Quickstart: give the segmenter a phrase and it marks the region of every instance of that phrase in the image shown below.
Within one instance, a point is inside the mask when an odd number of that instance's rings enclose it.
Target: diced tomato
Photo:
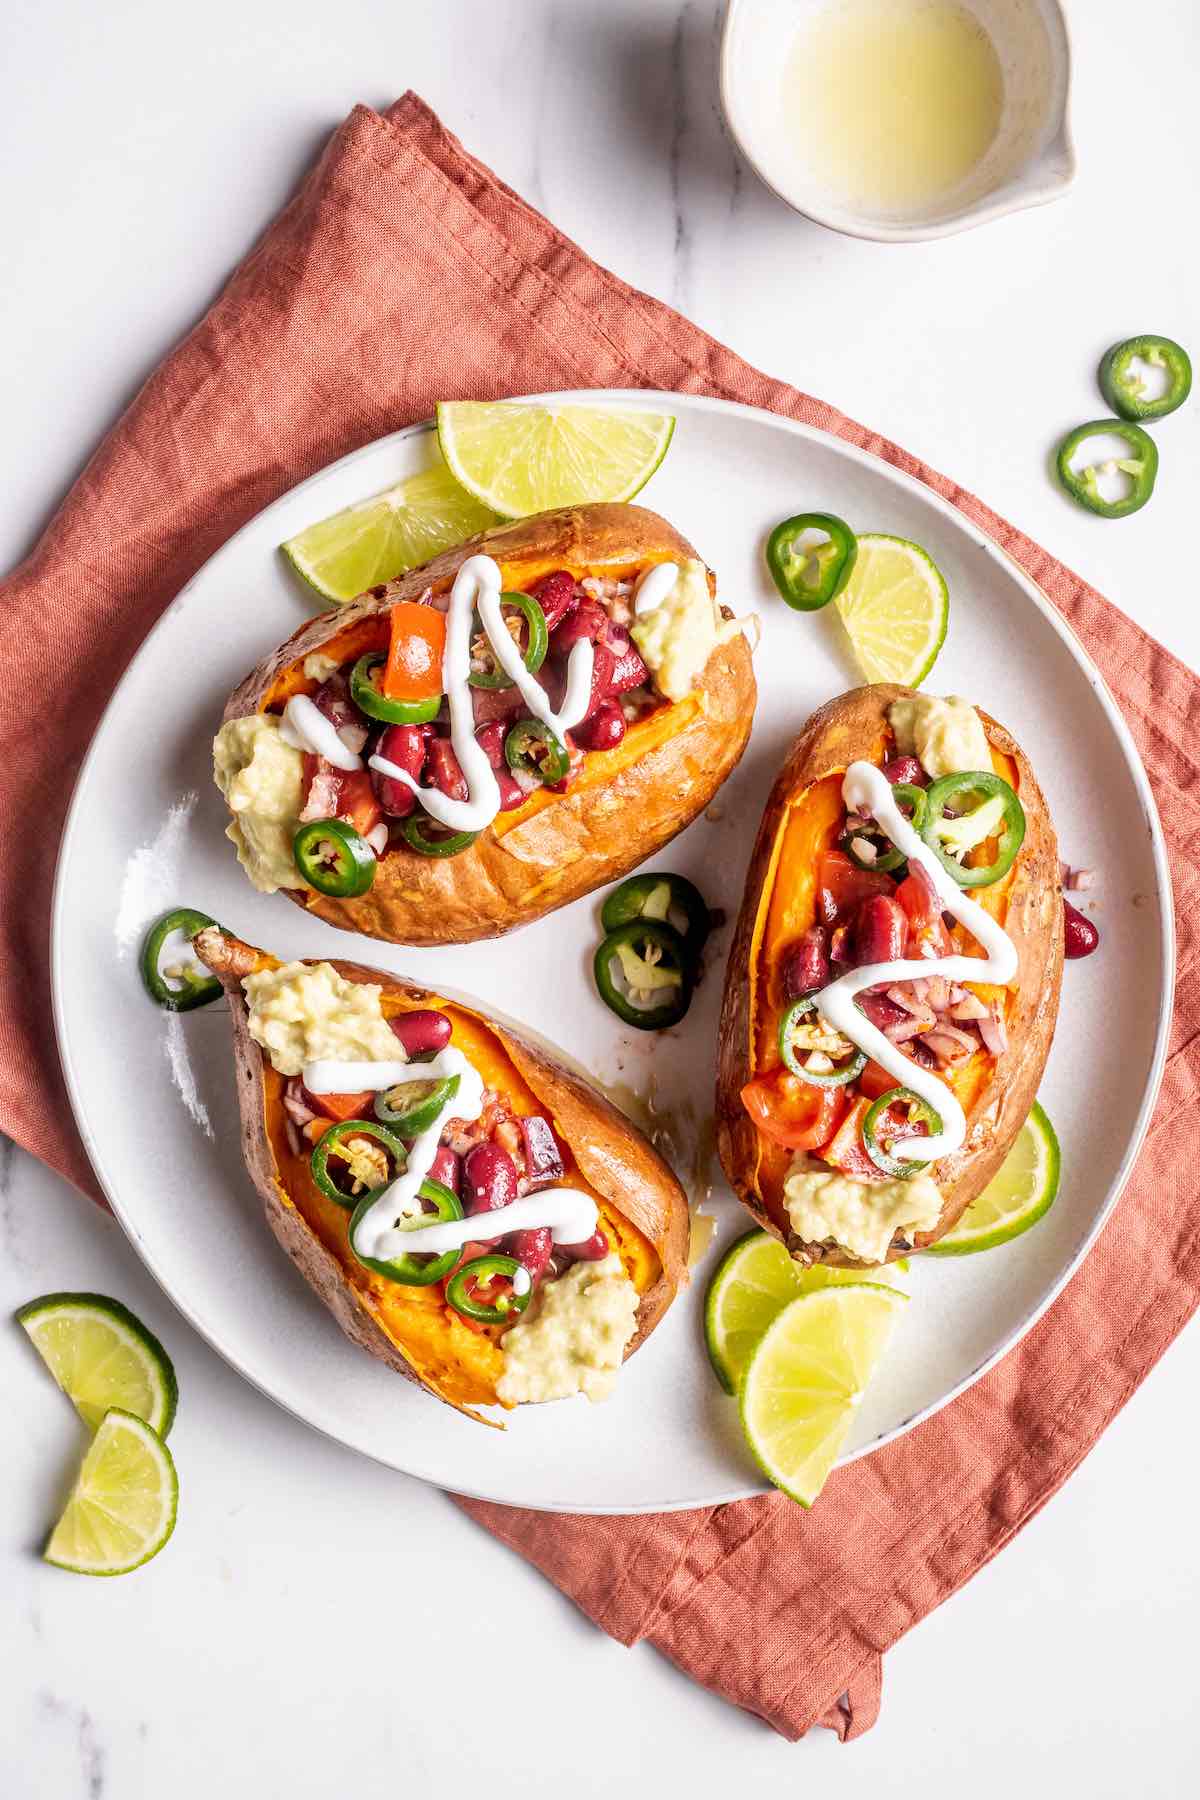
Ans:
[[[312,1109],[321,1113],[327,1118],[338,1122],[354,1118],[373,1118],[374,1093],[370,1090],[358,1093],[314,1095],[305,1088],[303,1096]]]
[[[822,854],[817,873],[817,905],[821,919],[830,926],[848,922],[862,900],[872,896],[893,894],[895,886],[889,874],[859,869],[842,851],[832,850]]]
[[[874,1060],[869,1060],[857,1078],[857,1085],[861,1094],[871,1101],[901,1084],[886,1070]]]
[[[755,1078],[741,1090],[742,1103],[758,1130],[773,1141],[791,1149],[819,1149],[835,1131],[845,1103],[842,1087],[825,1087],[802,1081],[781,1066],[769,1075]]]
[[[952,953],[952,942],[943,920],[941,902],[933,883],[923,867],[915,862],[910,865],[910,873],[896,890],[896,898],[908,916],[912,951],[918,957],[940,957]]]
[[[866,1181],[877,1181],[885,1178],[870,1158],[866,1150],[862,1134],[862,1125],[872,1102],[868,1098],[858,1097],[846,1113],[836,1134],[821,1150],[820,1155],[824,1161],[856,1179]]]
[[[344,771],[337,769],[323,758],[305,752],[304,760],[305,799],[301,814],[301,819],[344,818],[364,837],[383,819],[383,813],[368,771],[364,768]]]
[[[443,692],[442,665],[446,635],[446,615],[432,606],[417,602],[398,602],[391,610],[389,651],[381,683],[382,692],[389,698],[401,700],[425,699]]]

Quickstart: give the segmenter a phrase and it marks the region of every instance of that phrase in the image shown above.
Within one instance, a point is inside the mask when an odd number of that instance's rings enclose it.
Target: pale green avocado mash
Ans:
[[[916,756],[930,776],[936,779],[946,775],[993,769],[991,753],[979,714],[966,700],[956,696],[944,698],[918,693],[893,703],[888,712],[888,719],[895,736],[898,753]]]
[[[293,844],[302,805],[303,754],[283,741],[279,719],[273,715],[255,714],[225,722],[213,742],[214,778],[235,817],[225,832],[236,848],[239,860],[254,886],[264,893],[305,886],[294,862]]]
[[[872,1265],[883,1262],[897,1230],[911,1241],[920,1232],[932,1230],[940,1218],[943,1202],[939,1189],[929,1176],[919,1173],[908,1179],[865,1183],[798,1154],[784,1183],[785,1204],[793,1229],[804,1242],[815,1244],[831,1240],[859,1260]]]
[[[724,621],[709,588],[704,564],[695,558],[681,564],[677,579],[661,603],[637,619],[630,632],[660,692],[671,701],[680,701],[693,691],[715,647],[733,637],[741,627],[737,621]]]

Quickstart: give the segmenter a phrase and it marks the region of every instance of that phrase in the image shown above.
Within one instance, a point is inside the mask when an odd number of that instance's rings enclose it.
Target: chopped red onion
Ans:
[[[1001,1056],[1007,1048],[1007,1037],[1006,1028],[1001,1017],[996,1012],[989,1012],[986,1018],[979,1021],[978,1030],[985,1049],[992,1055]]]
[[[962,1022],[979,1021],[989,1016],[987,1007],[975,994],[963,993],[960,999],[951,1007],[949,1016],[953,1019]]]

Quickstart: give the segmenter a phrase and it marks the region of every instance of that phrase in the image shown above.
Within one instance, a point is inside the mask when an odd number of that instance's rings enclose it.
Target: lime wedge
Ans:
[[[1049,1210],[1058,1192],[1060,1172],[1060,1150],[1054,1128],[1040,1104],[1036,1102],[1001,1167],[983,1192],[968,1206],[955,1226],[925,1253],[932,1255],[965,1255],[1004,1244],[1026,1231]]]
[[[515,402],[453,402],[440,404],[437,411],[438,436],[446,462],[457,479],[478,501],[507,518],[522,517],[555,507],[588,502],[623,502],[634,498],[663,460],[674,428],[674,418],[663,414],[573,405],[552,408]]]
[[[782,1243],[766,1231],[752,1230],[732,1245],[713,1274],[705,1304],[705,1333],[709,1357],[720,1384],[731,1394],[736,1392],[756,1346],[777,1314],[799,1295],[837,1284],[879,1284],[903,1290],[907,1263],[894,1263],[867,1270],[818,1265],[805,1269],[791,1258]]]
[[[161,1344],[122,1303],[101,1295],[84,1293],[56,1293],[29,1302],[15,1314],[53,1376],[91,1430],[95,1431],[108,1409],[116,1407],[135,1415],[165,1437],[175,1416],[178,1389],[172,1364]]]
[[[741,1418],[749,1448],[773,1484],[808,1508],[817,1498],[847,1437],[871,1374],[882,1354],[908,1296],[889,1286],[848,1283],[830,1285],[795,1298],[775,1317],[752,1356],[741,1389]]]
[[[849,582],[834,602],[850,640],[856,662],[867,682],[892,682],[915,687],[930,673],[944,640],[948,623],[949,601],[945,580],[926,552],[910,541],[877,532],[858,536],[858,555]]]
[[[495,524],[497,516],[461,487],[440,460],[433,467],[307,528],[281,545],[282,552],[304,580],[326,600],[339,604],[355,598],[371,587],[390,580]]]
[[[178,1500],[178,1482],[173,1460],[165,1443],[143,1420],[119,1409],[111,1409],[104,1417],[88,1449],[75,1484],[44,1552],[45,1560],[69,1571],[92,1575],[120,1575],[141,1566],[161,1549],[174,1530]]]

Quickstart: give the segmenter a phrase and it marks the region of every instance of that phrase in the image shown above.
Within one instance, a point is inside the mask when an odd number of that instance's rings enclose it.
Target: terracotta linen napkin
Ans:
[[[676,314],[603,271],[464,151],[412,94],[381,114],[357,107],[204,319],[152,377],[96,452],[26,563],[5,581],[0,606],[0,724],[7,776],[0,794],[0,1126],[95,1199],[101,1196],[71,1121],[53,1040],[48,991],[48,878],[74,774],[118,675],[165,604],[230,532],[294,482],[355,446],[428,414],[444,396],[488,397],[593,385],[687,390],[758,404],[853,441],[933,487],[1006,550],[1039,583],[1084,640],[1127,717],[1155,787],[1175,875],[1180,962],[1172,1051],[1151,1133],[1122,1202],[1088,1262],[1020,1348],[954,1404],[889,1448],[838,1473],[810,1515],[776,1497],[649,1519],[557,1517],[465,1502],[472,1515],[536,1564],[621,1642],[646,1638],[701,1682],[795,1738],[819,1721],[853,1737],[876,1718],[883,1652],[996,1552],[1061,1484],[1195,1309],[1200,1295],[1200,1214],[1193,1175],[1200,1152],[1200,1009],[1195,922],[1200,914],[1200,792],[1195,755],[1200,699],[1198,679],[1056,560],[952,482],[828,406],[755,371]],[[26,695],[32,691],[55,733],[29,731]]]

